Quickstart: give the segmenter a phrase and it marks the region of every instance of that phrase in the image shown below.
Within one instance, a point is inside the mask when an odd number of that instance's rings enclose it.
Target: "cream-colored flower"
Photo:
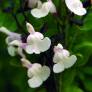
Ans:
[[[51,42],[51,40],[47,37],[44,38],[43,34],[42,34],[39,32],[35,32],[35,31],[32,25],[28,23],[27,22],[27,27],[28,31],[30,34],[27,38],[27,44],[25,50],[27,53],[31,54],[35,53],[36,54],[40,54],[42,52],[46,51],[50,48]]]
[[[35,88],[41,86],[43,82],[47,80],[47,79],[50,75],[50,71],[49,67],[45,66],[46,65],[43,66],[37,63],[32,64],[30,63],[29,62],[29,61],[25,59],[21,59],[22,63],[23,61],[25,65],[23,66],[27,66],[28,70],[27,74],[29,78],[28,83],[31,88]]]
[[[0,32],[5,33],[7,36],[6,40],[5,40],[8,46],[7,48],[9,55],[14,56],[17,54],[21,55],[22,57],[26,57],[25,56],[22,51],[22,48],[19,46],[22,46],[21,38],[21,34],[15,33],[10,31],[6,28],[5,27],[1,27],[0,30]],[[14,47],[17,46],[19,47]]]
[[[56,13],[56,8],[52,1],[50,0],[46,2],[45,1],[42,5],[42,3],[38,1],[38,5],[37,8],[32,9],[31,12],[32,15],[37,18],[41,18],[47,16],[49,12],[52,13]]]
[[[69,51],[65,49],[62,48],[64,47],[60,44],[58,44],[58,45],[54,47],[54,51],[55,55],[54,53],[53,62],[56,64],[53,66],[53,70],[55,73],[59,73],[63,71],[68,68],[69,68],[74,65],[75,61],[76,63],[77,57],[74,55],[70,55]]]
[[[81,16],[85,15],[87,11],[86,10],[83,6],[82,2],[79,0],[65,0],[66,5],[70,11],[77,15]]]

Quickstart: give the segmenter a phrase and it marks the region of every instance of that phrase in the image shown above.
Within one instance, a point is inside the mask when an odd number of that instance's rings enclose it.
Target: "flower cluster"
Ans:
[[[11,56],[15,56],[17,54],[21,56],[21,59],[22,65],[28,69],[28,72],[27,73],[29,78],[28,83],[31,88],[35,88],[40,86],[50,75],[50,68],[48,66],[44,65],[42,66],[41,64],[37,63],[32,64],[28,59],[27,61],[25,54],[23,53],[23,49],[26,53],[30,54],[34,54],[32,53],[39,54],[42,52],[43,52],[47,51],[50,47],[51,45],[51,41],[50,38],[46,37],[45,37],[39,32],[35,32],[34,28],[33,27],[30,23],[26,23],[27,29],[29,33],[29,34],[26,39],[26,41],[24,44],[21,38],[22,37],[21,34],[16,33],[12,32],[11,32],[7,29],[5,27],[1,27],[0,30],[0,32],[2,32],[6,34],[7,35],[6,42],[8,46],[8,52]],[[54,54],[53,61],[55,63],[53,67],[54,74],[55,73],[59,73],[63,71],[64,71],[64,69],[70,68],[75,63],[77,59],[78,58],[74,55],[71,55],[71,57],[69,52],[70,51],[68,51],[62,48],[64,47],[59,43],[57,46],[55,46],[53,50],[54,50]]]
[[[24,53],[25,51],[28,54],[39,54],[46,51],[50,49],[51,45],[51,39],[48,37],[44,37],[44,35],[38,31],[39,32],[35,31],[34,27],[29,23],[27,21],[26,25],[28,32],[29,35],[27,35],[25,43],[22,39],[22,34],[17,33],[9,31],[8,29],[4,27],[0,27],[0,32],[5,33],[7,36],[6,41],[5,39],[7,46],[8,44],[7,48],[9,55],[14,56],[17,54],[21,56],[21,57],[20,61],[22,62],[22,66],[26,67],[28,69],[27,74],[29,78],[28,81],[28,83],[31,88],[35,88],[40,86],[43,82],[47,80],[50,75],[51,72],[49,67],[45,65],[42,65],[38,63],[33,63],[29,61]],[[63,48],[62,44],[60,43],[58,43],[57,46],[54,46],[53,51],[54,52],[53,59],[53,72],[56,73],[60,73],[64,71],[64,70],[69,68],[73,66],[77,60],[77,57],[75,55],[71,55],[69,51]],[[31,9],[31,13],[34,17],[39,18],[41,18],[46,16],[50,13],[57,13],[57,10],[54,4],[51,0],[47,0],[46,2],[42,2],[41,0],[28,0],[28,7],[32,8]],[[65,4],[70,11],[75,14],[81,16],[85,15],[87,11],[86,10],[83,6],[82,2],[79,0],[65,0]]]

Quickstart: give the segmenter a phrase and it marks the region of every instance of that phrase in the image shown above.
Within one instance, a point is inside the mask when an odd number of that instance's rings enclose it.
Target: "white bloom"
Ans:
[[[49,67],[45,66],[41,66],[40,64],[35,63],[35,65],[34,63],[32,67],[28,69],[28,76],[30,79],[29,78],[28,83],[31,88],[35,88],[40,86],[44,81],[46,81],[50,74],[50,70]]]
[[[22,43],[21,40],[21,34],[15,33],[10,31],[6,28],[5,27],[1,27],[0,30],[0,32],[5,33],[7,36],[6,40],[5,40],[8,46],[7,48],[9,55],[14,56],[18,53],[20,55],[23,57],[25,57],[25,56],[22,51],[22,48],[21,47],[17,47],[16,49],[15,45],[18,46]]]
[[[65,0],[66,5],[70,11],[77,15],[81,16],[86,14],[87,11],[86,10],[83,6],[82,2],[79,0]]]
[[[28,71],[27,73],[29,78],[28,83],[31,88],[35,88],[40,86],[40,84],[41,86],[43,82],[47,80],[47,79],[50,75],[50,71],[49,67],[45,66],[41,66],[40,64],[36,63],[28,65],[28,60],[24,59],[21,60],[24,62],[26,62],[26,65],[28,69]],[[28,68],[28,67],[29,67],[30,68]]]
[[[47,37],[44,38],[43,34],[42,34],[39,32],[35,32],[35,31],[32,25],[28,23],[27,24],[27,28],[30,34],[27,38],[27,45],[25,49],[27,53],[31,54],[35,53],[36,54],[40,54],[40,53],[45,51],[49,49],[51,44],[51,40]]]
[[[26,57],[23,52],[23,50],[25,47],[26,43],[22,43],[22,42],[18,40],[13,40],[15,41],[11,41],[8,46],[8,53],[12,56],[16,56],[14,55],[18,54],[22,57],[25,58]]]
[[[56,13],[56,8],[52,1],[48,1],[43,3],[42,5],[42,3],[38,1],[38,5],[37,8],[32,9],[31,12],[32,15],[37,18],[41,18],[47,16],[49,12],[52,13]]]
[[[65,70],[63,69],[71,68],[69,67],[73,66],[77,59],[78,58],[74,55],[71,55],[71,57],[69,51],[68,51],[65,49],[62,48],[64,47],[60,44],[58,44],[58,45],[54,47],[54,51],[55,53],[53,58],[53,62],[56,64],[53,66],[53,70],[55,73],[59,73],[63,71]]]

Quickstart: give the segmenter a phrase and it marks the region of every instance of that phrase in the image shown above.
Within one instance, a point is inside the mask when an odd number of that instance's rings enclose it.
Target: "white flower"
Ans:
[[[53,70],[55,73],[59,73],[63,71],[68,68],[69,68],[74,65],[75,61],[76,63],[77,57],[75,55],[71,55],[71,57],[69,51],[68,51],[65,49],[62,48],[64,47],[60,44],[58,44],[58,45],[54,47],[54,51],[55,53],[53,58],[53,62],[56,64],[53,66]]]
[[[22,51],[22,48],[18,46],[21,44],[22,46],[21,42],[22,44],[21,39],[21,34],[15,33],[10,31],[6,28],[5,27],[1,27],[0,30],[0,32],[5,33],[7,36],[6,40],[5,40],[8,46],[7,48],[9,55],[14,56],[17,54],[21,55],[22,57],[26,57],[25,56]],[[19,47],[14,47],[17,46]]]
[[[44,81],[46,81],[50,74],[50,70],[49,67],[45,66],[40,66],[42,65],[36,63],[34,64],[33,64],[32,68],[29,68],[28,71],[28,76],[30,79],[29,78],[28,83],[31,88],[35,88],[40,86]]]
[[[56,8],[52,1],[50,0],[48,1],[43,3],[43,4],[39,1],[38,0],[38,4],[37,8],[32,9],[31,12],[32,15],[37,18],[41,18],[47,16],[49,12],[52,13],[56,13]]]
[[[50,75],[50,71],[49,67],[45,66],[41,66],[40,64],[36,63],[28,65],[28,63],[29,61],[25,59],[22,59],[20,60],[26,63],[25,65],[27,66],[28,70],[28,72],[27,73],[29,78],[28,83],[31,88],[35,88],[41,86],[43,82],[47,80],[47,79]]]
[[[77,15],[81,16],[86,14],[87,11],[86,10],[83,6],[82,2],[79,0],[65,0],[66,5],[70,11]]]
[[[47,37],[44,38],[43,34],[42,34],[39,32],[35,32],[35,31],[32,25],[28,23],[27,24],[27,28],[30,34],[27,38],[27,47],[26,45],[25,51],[30,54],[36,53],[34,54],[40,54],[40,53],[45,51],[49,49],[51,44],[51,40]]]
[[[13,40],[15,41],[11,41],[8,46],[8,52],[11,56],[15,56],[17,54],[24,58],[26,57],[23,52],[24,47],[25,49],[26,43],[23,43],[19,40]]]

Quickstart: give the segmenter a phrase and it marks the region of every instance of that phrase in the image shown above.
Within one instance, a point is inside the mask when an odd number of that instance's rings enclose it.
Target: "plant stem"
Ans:
[[[60,73],[59,84],[59,92],[62,92],[62,75]]]

